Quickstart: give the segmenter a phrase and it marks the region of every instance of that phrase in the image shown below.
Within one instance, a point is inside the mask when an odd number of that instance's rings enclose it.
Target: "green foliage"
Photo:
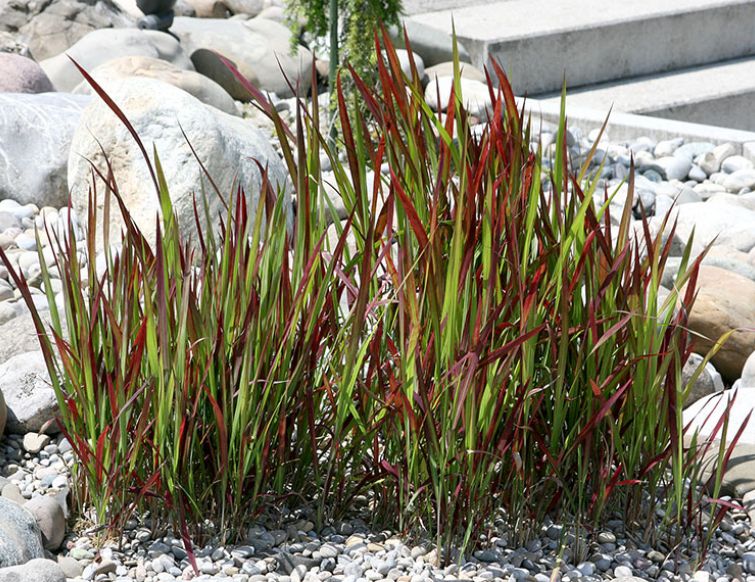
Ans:
[[[286,4],[289,16],[289,22],[292,27],[298,27],[298,23],[303,22],[305,31],[314,36],[327,36],[333,25],[340,29],[338,36],[338,46],[330,45],[331,54],[336,54],[337,64],[349,63],[364,79],[373,75],[376,62],[373,39],[373,32],[383,26],[398,24],[398,18],[402,8],[400,0],[308,0],[289,0]],[[336,4],[339,23],[333,24],[331,19],[330,3]],[[336,79],[330,78],[331,87]]]
[[[59,243],[56,266],[63,282],[63,313],[58,313],[47,271],[42,271],[53,317],[52,331],[44,330],[28,289],[1,248],[0,255],[32,310],[55,389],[62,405],[60,422],[79,460],[80,501],[95,508],[99,520],[118,524],[135,510],[175,523],[189,540],[208,517],[231,538],[265,502],[279,498],[317,504],[322,522],[347,510],[356,494],[367,494],[377,522],[434,536],[448,558],[453,544],[476,544],[483,529],[501,514],[523,533],[557,515],[591,527],[618,511],[632,524],[647,524],[663,508],[673,544],[702,531],[702,513],[719,520],[728,507],[716,499],[727,449],[718,450],[718,468],[705,483],[699,461],[711,442],[685,444],[681,415],[685,391],[680,372],[692,348],[685,326],[701,259],[683,258],[675,290],[658,306],[659,279],[674,238],[630,228],[633,182],[619,216],[610,204],[595,205],[593,187],[569,172],[563,115],[552,170],[544,175],[540,153],[529,151],[529,128],[500,67],[494,66],[489,125],[476,134],[464,109],[458,73],[443,123],[427,106],[417,77],[406,79],[386,38],[387,61],[377,62],[379,84],[352,77],[365,109],[347,110],[341,85],[337,93],[345,162],[320,133],[318,101],[298,104],[296,129],[288,128],[265,97],[236,72],[275,125],[297,198],[296,226],[290,235],[277,193],[265,182],[254,207],[240,189],[231,196],[219,230],[197,205],[197,237],[189,240],[180,235],[156,153],[149,161],[164,217],[153,247],[142,236],[119,197],[114,176],[105,174],[104,223],[114,200],[127,220],[118,255],[107,251],[104,273],[94,266],[98,197],[93,187],[88,220],[87,264],[81,262],[71,236]],[[328,156],[348,218],[341,223],[326,194],[320,163],[322,153]],[[87,75],[96,90],[138,137],[116,105]],[[69,335],[64,338],[60,319],[66,318]]]

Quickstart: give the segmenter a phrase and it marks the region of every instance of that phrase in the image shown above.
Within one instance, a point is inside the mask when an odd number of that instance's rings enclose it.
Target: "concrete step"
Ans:
[[[480,6],[485,4],[485,0],[403,0],[402,5],[403,13],[407,15],[411,15],[428,12],[474,6]]]
[[[569,88],[607,81],[711,63],[755,54],[755,0],[634,0],[630,2],[609,2],[599,0],[504,0],[473,6],[416,14],[409,18],[449,33],[454,23],[458,35],[472,57],[473,65],[482,66],[493,56],[505,66],[516,93],[533,95],[560,90],[565,75]]]
[[[583,108],[589,108],[606,112],[613,106],[613,111],[631,113],[750,131],[755,131],[755,56],[658,75],[640,77],[617,82],[607,83],[568,92],[567,105]],[[552,104],[560,102],[560,96],[555,94],[548,98],[541,98],[543,102]]]

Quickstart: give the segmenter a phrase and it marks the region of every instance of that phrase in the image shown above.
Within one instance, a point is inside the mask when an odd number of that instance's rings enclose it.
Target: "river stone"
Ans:
[[[753,168],[753,162],[740,155],[732,155],[723,160],[720,170],[725,173],[730,174],[741,170]]]
[[[59,548],[65,536],[66,524],[65,515],[62,507],[55,499],[49,496],[39,496],[31,499],[24,504],[24,508],[30,512],[34,517],[39,527],[42,538],[44,549],[55,552]]]
[[[254,17],[259,15],[265,7],[266,3],[265,0],[223,0],[230,11],[234,14],[245,14]]]
[[[193,70],[193,65],[177,40],[169,34],[158,31],[133,28],[111,30],[99,30],[91,32],[77,42],[64,54],[45,60],[40,63],[56,88],[60,91],[73,91],[84,79],[71,60],[72,59],[89,72],[105,62],[124,56],[143,56],[170,62],[180,69]]]
[[[431,67],[426,67],[425,71],[429,79],[437,77],[453,77],[454,65],[453,61],[449,61],[437,64]],[[464,79],[469,79],[484,83],[486,82],[485,74],[479,69],[468,63],[460,63],[459,67],[460,71],[460,77]],[[556,126],[553,127],[554,131],[558,129]],[[533,124],[536,122],[533,118]]]
[[[727,191],[735,193],[739,192],[744,188],[751,188],[755,187],[755,169],[741,169],[730,174],[724,178],[722,184]]]
[[[685,407],[710,394],[724,390],[724,385],[721,376],[712,364],[709,361],[705,366],[696,380],[685,402]],[[702,363],[705,357],[692,352],[682,371],[682,383],[686,386],[690,381],[693,375]]]
[[[115,82],[109,87],[111,96],[120,106],[144,142],[156,146],[182,233],[187,241],[195,234],[194,195],[201,197],[201,186],[205,182],[210,216],[224,213],[223,202],[209,185],[182,132],[186,134],[198,156],[224,196],[233,191],[233,185],[240,183],[245,190],[250,209],[256,208],[262,178],[257,163],[268,167],[269,177],[276,189],[286,184],[287,174],[283,163],[264,134],[248,122],[204,105],[186,92],[158,80],[142,78],[126,78]],[[74,207],[81,214],[87,209],[90,174],[89,160],[106,173],[103,152],[109,156],[120,193],[136,224],[150,241],[155,241],[155,218],[159,211],[158,198],[153,190],[146,163],[126,128],[102,101],[96,100],[89,105],[82,115],[82,121],[74,136],[69,159],[68,181]],[[111,225],[117,227],[123,225],[119,210],[111,208]],[[290,193],[284,189],[285,205],[291,222]]]
[[[226,18],[230,13],[230,11],[223,0],[188,0],[188,4],[191,6],[195,13],[195,16],[199,18]]]
[[[688,327],[694,333],[693,338],[698,353],[706,353],[724,333],[734,330],[728,340],[717,354],[712,358],[712,362],[725,378],[731,381],[735,380],[741,376],[746,358],[755,350],[755,311],[752,306],[755,305],[755,282],[741,275],[716,267],[703,265],[700,269],[698,280],[698,294],[689,317]]]
[[[668,229],[675,219],[678,221],[677,232],[682,241],[687,241],[694,230],[695,238],[693,245],[693,254],[698,255],[706,245],[728,232],[751,229],[755,228],[755,211],[725,203],[712,204],[700,202],[680,205],[672,210],[667,226]]]
[[[220,85],[208,78],[194,71],[182,69],[169,62],[149,57],[139,56],[128,56],[109,61],[99,66],[91,73],[95,80],[107,90],[108,85],[117,79],[128,77],[144,77],[153,78],[168,83],[185,91],[206,104],[233,115],[240,115],[233,99]],[[75,93],[89,94],[93,90],[85,80],[75,89]]]
[[[171,31],[177,35],[189,55],[200,49],[206,49],[219,53],[233,62],[241,73],[255,86],[265,91],[271,91],[282,97],[292,96],[289,86],[297,87],[302,95],[308,94],[311,82],[312,53],[303,46],[297,46],[293,55],[291,45],[291,34],[288,28],[276,22],[260,18],[254,18],[249,20],[199,19],[176,17]],[[217,71],[218,67],[226,68],[219,60],[208,59],[200,63],[194,62],[198,71],[221,84],[233,97],[248,99],[248,95],[239,97],[235,86],[227,86],[222,82],[227,76],[227,70]]]
[[[71,140],[84,106],[90,101],[89,97],[55,93],[37,94],[0,94],[0,199],[10,198],[22,204],[34,203],[39,207],[48,206],[62,207],[67,203],[66,167]]]
[[[25,304],[18,304],[16,315],[0,325],[0,364],[4,363],[14,356],[39,349],[40,347],[32,318]],[[47,330],[51,321],[49,311],[45,310],[39,314]],[[63,335],[67,337],[66,333],[66,319],[62,318]],[[0,305],[7,304],[12,302],[0,302]]]
[[[38,64],[30,58],[7,52],[0,52],[0,93],[41,93],[54,91],[52,84],[47,76]]]
[[[0,582],[66,582],[66,575],[57,563],[48,559],[34,559],[22,565],[15,566],[4,568],[0,568]]]
[[[725,245],[714,245],[708,252],[702,261],[704,265],[719,267],[728,271],[737,273],[755,282],[755,266],[751,265],[747,254],[729,246]]]
[[[138,7],[136,0],[113,0],[117,7],[129,15],[137,19],[143,18],[145,13]],[[190,3],[184,0],[177,0],[173,6],[174,15],[187,16],[195,16],[197,15],[195,10]]]
[[[250,93],[234,75],[234,74],[221,60],[217,52],[207,49],[197,49],[192,53],[191,58],[193,64],[196,70],[219,85],[234,99],[240,101],[246,101],[250,100]],[[238,69],[238,65],[235,61],[230,60],[231,64]]]
[[[719,171],[724,160],[729,157],[735,155],[737,152],[737,148],[734,144],[729,142],[716,146],[709,151],[702,154],[697,158],[698,163],[703,170],[709,175]]]
[[[753,351],[747,359],[743,368],[740,382],[740,386],[744,388],[755,388],[755,351]]]
[[[740,446],[745,446],[751,451],[749,461],[750,466],[748,478],[751,484],[755,486],[755,456],[751,456],[755,443],[755,423],[751,422],[744,426],[747,415],[752,411],[755,418],[755,388],[745,388],[737,387],[704,397],[685,409],[683,413],[684,424],[689,426],[688,434],[698,431],[702,436],[710,436],[714,433],[716,425],[729,405],[729,400],[733,399],[729,416],[729,425],[727,429],[726,442],[731,443],[738,431],[742,428],[742,433],[738,441]],[[732,475],[727,475],[729,482],[735,484],[733,488],[739,497],[746,491],[755,487],[743,488],[738,488]],[[733,469],[736,463],[733,455],[732,460],[728,465],[729,469]],[[714,436],[718,440],[723,436],[720,431]],[[740,462],[746,459],[739,457]]]
[[[16,54],[28,58],[34,58],[26,43],[18,39],[18,34],[12,34],[8,32],[0,30],[0,53],[5,53]]]
[[[460,79],[463,102],[469,114],[478,118],[484,118],[492,108],[492,102],[487,84],[470,79]],[[449,100],[454,81],[452,77],[431,78],[425,89],[425,101],[434,111],[445,111]]]
[[[23,434],[29,432],[43,432],[46,423],[54,419],[58,411],[58,404],[41,350],[18,354],[0,365],[0,390],[4,395],[8,411],[7,428],[10,433]],[[53,423],[47,427],[47,432],[57,432],[57,426]]]
[[[685,180],[692,166],[690,159],[680,155],[662,157],[651,162],[643,166],[643,171],[652,170],[656,170],[665,180]]]
[[[122,11],[110,0],[47,0],[43,2],[20,1],[0,2],[0,29],[13,34],[18,38],[27,41],[31,52],[37,60],[45,59],[62,53],[87,34],[95,30],[108,28],[133,26],[134,19]]]
[[[716,240],[716,246],[723,246],[731,248],[743,253],[749,253],[755,246],[755,229],[751,226],[746,226],[735,229],[727,230],[721,233]]]
[[[691,162],[695,158],[706,153],[706,152],[711,151],[715,148],[715,144],[708,142],[691,142],[680,146],[675,151],[673,155],[687,159]]]
[[[0,569],[25,563],[32,559],[44,557],[44,553],[40,531],[32,514],[11,500],[0,496],[0,513],[3,517],[0,521]]]

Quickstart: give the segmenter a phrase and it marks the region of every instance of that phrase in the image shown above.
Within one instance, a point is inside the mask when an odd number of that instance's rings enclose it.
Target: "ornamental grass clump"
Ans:
[[[349,73],[364,107],[346,108],[341,83],[337,87],[341,134],[337,148],[321,133],[318,100],[297,103],[295,127],[288,127],[268,99],[237,74],[275,126],[296,198],[296,220],[290,232],[279,194],[264,178],[258,205],[251,204],[241,184],[233,193],[213,192],[227,202],[224,216],[209,216],[199,194],[195,206],[196,237],[181,235],[156,151],[150,157],[122,111],[87,74],[87,79],[130,129],[151,169],[162,212],[155,241],[147,241],[127,212],[112,172],[93,170],[85,259],[80,258],[72,235],[58,241],[55,267],[64,286],[59,311],[44,261],[40,261],[53,324],[48,331],[36,311],[27,285],[0,250],[31,310],[61,409],[60,426],[74,447],[79,499],[96,521],[120,525],[133,513],[176,525],[187,541],[213,531],[235,540],[267,502],[316,507],[321,525],[348,512],[357,496],[367,500],[376,524],[433,537],[447,560],[454,546],[475,547],[485,531],[502,518],[523,538],[550,519],[564,519],[590,531],[617,514],[640,532],[662,512],[669,549],[694,531],[703,543],[729,506],[717,496],[730,449],[718,444],[714,470],[703,472],[702,457],[715,445],[692,438],[681,419],[686,392],[680,373],[693,347],[686,326],[701,258],[683,256],[676,287],[662,304],[658,299],[662,272],[671,250],[673,223],[652,230],[646,218],[632,226],[632,177],[626,202],[617,208],[589,177],[589,158],[576,173],[570,172],[563,113],[552,168],[546,172],[540,151],[530,149],[530,127],[497,63],[488,74],[491,103],[484,127],[466,113],[458,67],[442,121],[427,105],[410,51],[411,75],[404,74],[386,34],[376,41],[378,84],[367,86],[353,70]],[[347,217],[342,223],[326,189],[322,158],[332,167],[329,187],[338,192]],[[110,204],[118,204],[127,228],[116,235],[107,233]],[[103,229],[104,253],[97,266],[96,229]],[[96,223],[99,200],[104,204],[104,223]]]

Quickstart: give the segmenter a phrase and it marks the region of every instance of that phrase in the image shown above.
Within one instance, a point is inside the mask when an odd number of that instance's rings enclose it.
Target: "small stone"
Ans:
[[[687,176],[691,179],[699,183],[703,182],[708,178],[706,173],[698,164],[693,164]]]
[[[616,579],[623,578],[629,578],[633,577],[633,571],[630,567],[621,565],[622,566],[617,566],[614,570],[614,574]]]
[[[69,556],[74,559],[80,561],[91,560],[94,556],[93,552],[87,548],[79,547],[73,547],[69,552]]]
[[[659,157],[671,156],[684,142],[684,138],[674,138],[674,139],[659,141],[654,150],[654,156]]]
[[[685,180],[692,166],[691,161],[684,157],[675,155],[661,158],[655,160],[648,165],[647,169],[655,170],[663,177],[668,180]]]
[[[58,556],[57,559],[58,564],[67,578],[76,578],[82,575],[84,569],[78,561],[69,556]]]
[[[494,562],[499,560],[499,554],[494,550],[487,549],[489,550],[479,550],[474,553],[474,557],[483,562]]]
[[[327,543],[322,545],[319,549],[320,553],[323,558],[335,558],[339,553],[338,549],[332,544]]]
[[[724,178],[721,185],[728,191],[736,193],[740,192],[743,188],[751,188],[755,187],[755,169],[744,169],[733,172]]]
[[[734,155],[726,158],[721,165],[721,171],[729,174],[746,169],[752,169],[754,165],[753,162],[739,155]]]
[[[749,551],[742,554],[742,564],[745,571],[751,574],[755,574],[755,551]]]
[[[37,454],[50,442],[51,438],[49,435],[30,432],[24,435],[22,443],[24,449],[31,454]]]

